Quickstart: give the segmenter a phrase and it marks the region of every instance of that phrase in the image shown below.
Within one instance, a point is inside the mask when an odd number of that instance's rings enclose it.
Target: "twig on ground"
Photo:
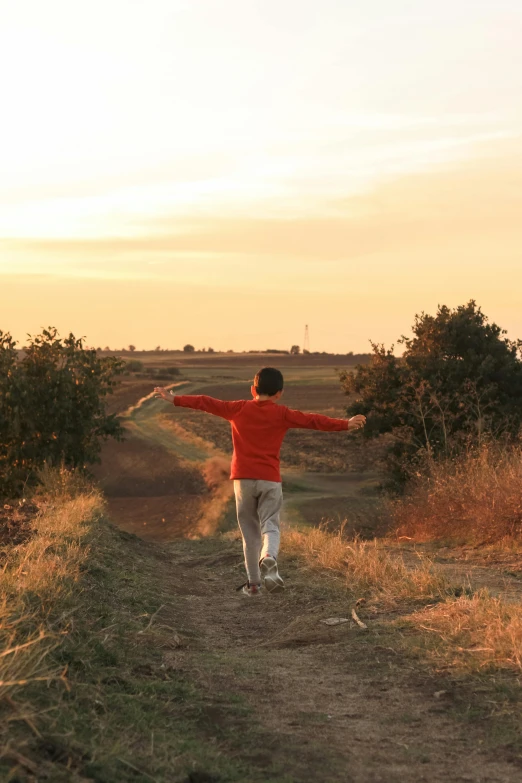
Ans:
[[[17,645],[1,652],[0,657],[1,658],[13,653],[16,653],[21,650],[31,646],[41,641],[48,636],[42,630],[37,638],[33,639],[23,644]]]
[[[149,630],[154,619],[159,612],[163,609],[165,605],[161,605],[151,616],[149,622],[145,628],[139,631],[138,630],[138,634],[142,634]]]
[[[353,609],[352,607],[351,616],[352,618],[360,628],[365,629],[369,628],[368,627],[363,621],[361,621],[357,614],[354,607]]]

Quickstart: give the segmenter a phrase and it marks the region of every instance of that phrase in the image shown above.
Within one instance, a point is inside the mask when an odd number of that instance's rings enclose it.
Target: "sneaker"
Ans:
[[[237,591],[241,591],[241,594],[250,597],[254,597],[261,596],[262,592],[261,591],[261,584],[252,584],[251,586],[248,582],[238,588],[237,587]]]
[[[265,589],[269,592],[281,592],[284,588],[284,584],[283,580],[279,574],[276,559],[270,555],[266,555],[260,562],[261,575],[263,580]]]

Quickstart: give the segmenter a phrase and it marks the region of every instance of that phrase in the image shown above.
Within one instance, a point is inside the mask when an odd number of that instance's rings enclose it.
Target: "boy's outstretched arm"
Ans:
[[[288,428],[303,428],[329,432],[333,432],[347,430],[355,430],[364,427],[366,420],[365,415],[357,415],[349,419],[340,419],[326,416],[321,414],[309,413],[305,413],[287,408],[285,411],[285,420]]]
[[[160,397],[166,401],[180,407],[185,407],[210,413],[225,419],[230,420],[236,415],[244,404],[244,401],[224,401],[205,395],[176,395],[164,388],[160,387],[156,387],[154,391]]]

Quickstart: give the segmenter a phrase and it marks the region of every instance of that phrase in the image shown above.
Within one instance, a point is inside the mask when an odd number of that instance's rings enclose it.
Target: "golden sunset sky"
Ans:
[[[434,311],[438,303],[455,306],[473,298],[513,337],[522,337],[522,9],[521,0],[363,0],[45,0],[0,0],[0,70],[2,74],[0,140],[0,328],[21,340],[48,324],[86,337],[91,346],[181,347],[185,343],[234,350],[302,345],[304,323],[310,324],[311,350],[366,351],[369,339],[390,344],[409,329],[416,311]]]

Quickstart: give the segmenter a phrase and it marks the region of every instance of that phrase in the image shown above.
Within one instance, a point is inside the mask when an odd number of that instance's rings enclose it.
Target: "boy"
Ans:
[[[230,477],[234,482],[238,523],[242,534],[247,580],[241,591],[247,596],[260,596],[262,580],[268,593],[279,591],[285,588],[277,566],[280,537],[279,519],[282,503],[282,488],[280,470],[280,449],[286,432],[293,428],[304,428],[331,432],[356,429],[364,426],[366,419],[360,414],[348,420],[332,418],[319,414],[305,413],[276,404],[283,394],[283,377],[280,371],[266,366],[256,375],[251,390],[253,400],[223,401],[204,395],[175,395],[161,387],[154,389],[160,397],[178,406],[201,410],[221,417],[231,422],[234,449]]]

